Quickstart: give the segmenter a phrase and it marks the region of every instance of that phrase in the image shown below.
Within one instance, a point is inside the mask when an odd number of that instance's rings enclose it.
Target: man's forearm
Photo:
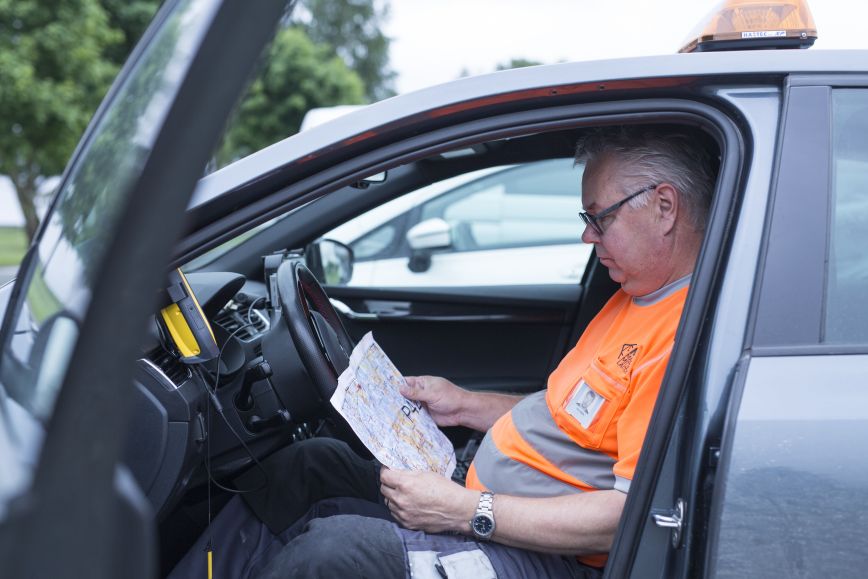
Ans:
[[[492,540],[508,545],[543,552],[570,555],[605,553],[610,549],[627,495],[617,490],[602,490],[558,497],[540,498],[515,497],[502,494],[495,495],[493,509],[496,526]],[[383,469],[381,473],[381,491],[395,520],[407,528],[434,533],[453,531],[471,535],[470,521],[475,513],[480,497],[480,491],[463,487],[440,475],[429,471],[406,471]]]
[[[533,498],[496,495],[494,501],[494,514],[496,526],[492,540],[507,545],[540,552],[568,555],[585,555],[609,552],[614,538],[627,495],[617,490],[605,490],[565,496],[544,498]],[[469,521],[472,517],[467,500],[455,501],[455,512],[452,518],[457,524],[452,530],[471,535]],[[471,491],[478,501],[479,491]]]
[[[608,552],[613,541],[627,495],[617,490],[607,490],[550,498],[531,498],[496,495],[494,503],[496,526],[493,540],[508,545],[536,551],[568,555],[582,555]]]
[[[460,416],[460,424],[467,427],[483,432],[488,431],[500,417],[510,411],[525,396],[488,392],[466,391],[465,397]]]

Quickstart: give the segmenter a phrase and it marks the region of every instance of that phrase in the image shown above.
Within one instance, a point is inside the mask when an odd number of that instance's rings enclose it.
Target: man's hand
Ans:
[[[469,522],[475,512],[480,492],[467,489],[436,473],[425,471],[402,471],[392,470],[384,467],[381,471],[380,480],[380,489],[394,518],[405,528],[433,533],[452,531],[469,533],[470,529]]]
[[[424,403],[435,422],[440,426],[465,426],[483,432],[487,431],[497,419],[510,410],[523,396],[486,392],[476,392],[463,389],[445,378],[432,376],[406,376],[407,387],[401,387],[401,394],[409,399]]]
[[[465,406],[465,399],[468,392],[443,377],[427,376],[406,376],[407,387],[401,387],[400,393],[406,398],[424,403],[435,422],[440,426],[454,426],[462,424],[460,418]]]

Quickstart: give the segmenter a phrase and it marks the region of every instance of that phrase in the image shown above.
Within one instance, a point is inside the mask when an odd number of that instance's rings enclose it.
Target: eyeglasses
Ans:
[[[620,201],[602,210],[595,215],[584,211],[580,212],[579,216],[586,225],[592,227],[601,237],[604,233],[602,222],[606,217],[611,216],[621,207],[626,203],[637,196],[655,189],[660,185],[651,185],[629,195]]]

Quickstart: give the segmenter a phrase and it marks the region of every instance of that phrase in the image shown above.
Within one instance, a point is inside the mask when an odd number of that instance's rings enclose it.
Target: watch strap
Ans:
[[[484,514],[493,515],[493,507],[494,493],[487,491],[483,491],[480,496],[478,504],[476,514]]]

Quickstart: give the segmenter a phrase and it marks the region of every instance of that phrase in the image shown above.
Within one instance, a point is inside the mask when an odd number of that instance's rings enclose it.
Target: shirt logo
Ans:
[[[628,373],[633,362],[635,356],[638,351],[638,344],[623,344],[616,363],[617,365],[625,374]]]

